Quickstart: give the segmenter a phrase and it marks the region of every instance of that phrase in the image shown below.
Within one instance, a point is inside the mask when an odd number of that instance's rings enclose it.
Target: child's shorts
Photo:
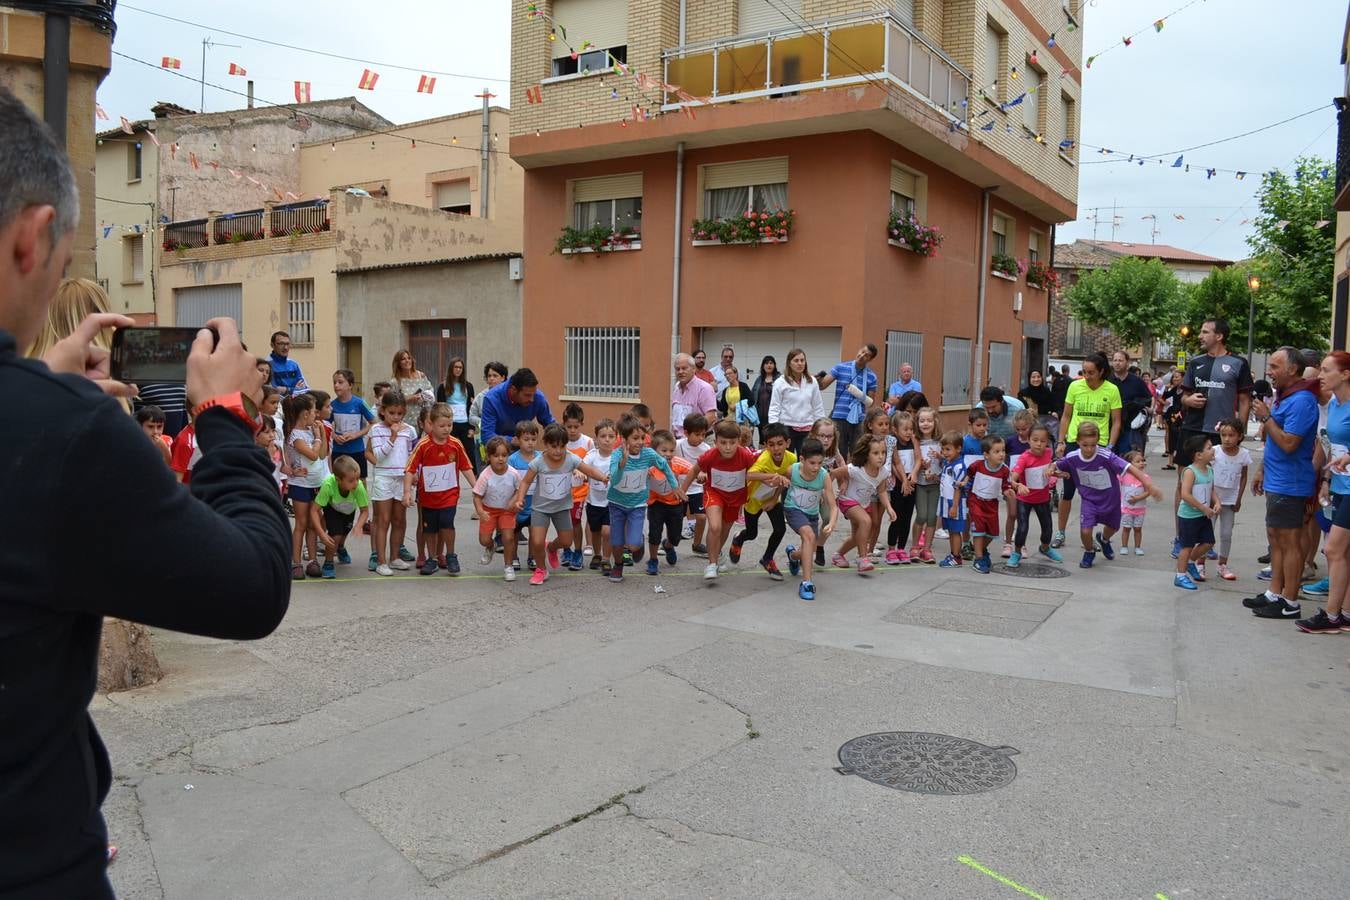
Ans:
[[[354,524],[355,514],[345,514],[328,507],[322,507],[325,529],[330,536],[336,539],[346,536],[351,530]]]
[[[727,496],[711,490],[704,490],[704,507],[705,513],[711,507],[716,506],[722,510],[722,520],[726,523],[733,523],[740,517],[743,505],[743,501],[734,502]]]
[[[403,476],[374,474],[371,478],[369,484],[369,497],[373,501],[403,500],[404,495],[403,490]]]
[[[647,507],[625,508],[611,501],[608,508],[611,532],[610,541],[612,546],[620,546],[639,547],[643,545],[643,528],[646,518]]]
[[[1178,537],[1181,547],[1186,548],[1215,543],[1215,539],[1212,520],[1207,516],[1195,517],[1197,518],[1178,517]]]
[[[839,511],[842,515],[847,516],[848,512],[856,508],[865,508],[856,501],[850,498],[842,497],[837,498],[837,504]]]
[[[484,514],[479,521],[479,530],[480,542],[491,539],[495,531],[499,529],[508,534],[515,526],[516,514],[509,510],[497,509],[484,506]]]
[[[687,514],[691,516],[703,515],[704,507],[703,492],[689,493],[687,496]]]
[[[818,536],[820,532],[819,514],[809,514],[799,509],[791,507],[785,507],[785,514],[786,524],[795,532],[799,534],[803,528],[808,527]]]
[[[537,509],[531,511],[530,524],[532,528],[540,527],[546,530],[551,523],[557,533],[562,534],[573,530],[573,522],[570,508],[554,512],[544,512]]]
[[[1101,510],[1091,508],[1090,504],[1084,503],[1080,515],[1080,528],[1090,530],[1097,526],[1119,530],[1121,524],[1121,510],[1117,507]]]
[[[971,499],[969,503],[969,522],[972,536],[997,537],[999,532],[998,500],[986,500],[977,497]]]
[[[1120,525],[1120,529],[1143,528],[1145,517],[1145,513],[1127,513],[1122,510]]]
[[[421,507],[423,534],[434,534],[442,530],[454,530],[457,505],[443,508],[435,508]]]
[[[602,531],[610,523],[608,506],[599,506],[589,503],[585,503],[586,519],[589,530],[594,533]]]
[[[293,483],[288,487],[287,495],[292,502],[307,503],[312,503],[317,496],[318,489],[297,485]]]
[[[583,519],[584,510],[586,505],[585,500],[581,501],[574,501],[571,511],[571,521],[574,526],[580,524]]]
[[[967,520],[963,518],[953,518],[943,517],[941,521],[943,529],[953,534],[965,534],[967,529]]]

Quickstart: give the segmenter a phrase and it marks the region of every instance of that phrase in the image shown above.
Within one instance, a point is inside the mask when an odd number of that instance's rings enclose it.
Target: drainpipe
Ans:
[[[680,0],[679,11],[678,38],[678,43],[681,48],[686,44],[686,14],[687,0]]]
[[[485,85],[482,92],[483,106],[482,111],[480,165],[480,216],[485,219],[489,217],[490,179],[490,158],[489,154],[490,146],[490,98],[493,96]]]
[[[676,152],[674,236],[672,293],[671,328],[671,357],[680,352],[680,333],[681,267],[683,236],[682,216],[683,208],[683,186],[685,143],[682,141],[677,144]]]
[[[43,72],[44,82],[44,120],[62,147],[67,143],[68,78],[70,57],[70,18],[47,11],[45,15]]]
[[[982,189],[981,229],[977,244],[978,248],[977,271],[979,277],[977,295],[977,332],[974,353],[972,385],[968,400],[973,404],[980,391],[984,372],[983,360],[984,356],[987,280],[989,272],[988,249],[988,236],[990,224],[990,195],[999,188],[995,186]]]

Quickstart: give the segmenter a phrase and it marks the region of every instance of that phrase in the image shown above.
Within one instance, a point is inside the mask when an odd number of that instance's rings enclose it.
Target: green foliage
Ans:
[[[564,227],[555,243],[554,253],[560,253],[565,250],[589,249],[597,253],[615,247],[626,246],[640,237],[636,234],[616,234],[613,228],[606,224],[598,223],[586,229],[578,229],[570,227]]]
[[[1256,349],[1269,349],[1284,344],[1325,349],[1330,328],[1330,303],[1334,258],[1334,179],[1331,164],[1322,159],[1303,157],[1296,162],[1292,177],[1277,169],[1265,174],[1258,197],[1260,212],[1255,221],[1255,232],[1248,240],[1261,283],[1257,296]],[[1245,315],[1243,343],[1231,342],[1233,346],[1245,346]]]
[[[717,240],[724,244],[755,243],[768,239],[787,240],[795,222],[795,210],[776,210],[757,213],[752,210],[741,215],[723,219],[695,219],[690,229],[691,240]]]
[[[1231,330],[1227,342],[1228,347],[1238,353],[1245,353],[1247,345],[1247,327],[1250,301],[1255,298],[1254,337],[1253,349],[1259,351],[1271,349],[1284,343],[1285,327],[1278,320],[1268,303],[1269,295],[1262,291],[1253,296],[1248,284],[1248,277],[1254,273],[1265,280],[1254,263],[1213,270],[1203,281],[1182,286],[1186,313],[1184,322],[1190,325],[1192,333],[1187,339],[1172,340],[1174,345],[1191,353],[1199,352],[1198,335],[1200,325],[1208,318],[1224,318],[1229,322]]]
[[[1071,314],[1089,324],[1108,327],[1126,343],[1148,347],[1151,336],[1172,334],[1186,314],[1178,279],[1159,259],[1144,259],[1133,256],[1122,256],[1113,261],[1109,268],[1088,271],[1063,294]]]
[[[1006,254],[994,253],[991,258],[991,269],[996,272],[1015,278],[1019,276],[1019,262],[1013,257]]]

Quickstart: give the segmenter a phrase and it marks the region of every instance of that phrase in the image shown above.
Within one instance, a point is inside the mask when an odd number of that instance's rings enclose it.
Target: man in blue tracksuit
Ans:
[[[288,358],[292,340],[286,331],[277,331],[271,335],[271,352],[269,359],[272,375],[269,383],[278,389],[283,397],[304,393],[309,390],[298,363]]]

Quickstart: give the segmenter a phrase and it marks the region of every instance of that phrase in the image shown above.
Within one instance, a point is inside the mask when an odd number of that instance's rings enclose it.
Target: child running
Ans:
[[[513,534],[517,517],[511,507],[523,477],[519,471],[508,465],[511,447],[504,437],[494,435],[485,446],[488,465],[481,470],[473,489],[473,497],[479,523],[479,542],[483,549],[479,564],[486,566],[492,563],[497,532],[506,537],[502,544],[502,551],[505,564],[503,572],[504,581],[515,581],[515,569],[512,564],[516,558],[517,546]]]
[[[437,556],[443,552],[444,563],[450,577],[460,575],[460,565],[455,549],[455,519],[460,493],[459,479],[462,475],[473,486],[472,463],[465,448],[453,435],[454,413],[447,403],[435,403],[428,409],[428,428],[415,447],[407,464],[403,487],[405,506],[412,506],[415,496],[420,508],[424,534],[428,541],[426,558],[419,570],[421,575],[433,575],[438,569]]]
[[[600,571],[606,578],[610,573],[610,537],[607,480],[589,480],[586,501],[586,523],[591,535],[590,541],[593,552],[590,569]],[[605,472],[610,470],[611,458],[617,439],[616,426],[612,419],[604,418],[597,422],[594,430],[595,443],[584,459],[587,465]]]
[[[939,505],[942,516],[942,527],[950,542],[950,553],[938,564],[942,568],[954,568],[963,565],[963,542],[967,526],[965,492],[963,488],[966,472],[966,465],[963,456],[967,436],[955,431],[948,431],[941,437],[940,450],[942,462]]]
[[[649,470],[649,492],[647,512],[649,536],[649,556],[645,572],[650,576],[659,575],[658,551],[663,551],[668,565],[673,566],[678,562],[677,548],[680,541],[685,513],[685,503],[676,494],[677,480],[668,480],[659,468],[654,467]],[[678,480],[692,468],[692,463],[678,457],[675,452],[676,440],[671,431],[657,430],[651,436],[650,447],[666,460]],[[662,539],[663,528],[667,537]]]
[[[332,402],[333,442],[333,457],[349,456],[357,463],[362,480],[367,476],[368,464],[365,452],[365,440],[375,421],[375,415],[363,399],[354,395],[355,376],[350,369],[339,369],[333,373],[333,385],[336,397]]]
[[[533,420],[526,420],[517,423],[515,430],[515,442],[519,449],[511,453],[508,459],[508,465],[521,472],[522,478],[530,463],[537,455],[537,447],[541,433],[541,427]],[[521,532],[527,530],[531,520],[532,504],[537,488],[532,485],[527,491],[524,508],[518,511],[514,531],[500,535],[503,546],[509,541],[520,542]],[[527,557],[527,565],[532,570],[537,566],[532,551]],[[513,558],[512,563],[516,571],[520,571],[520,562],[518,558]]]
[[[1049,474],[1053,466],[1052,437],[1048,426],[1034,425],[1028,434],[1028,448],[1019,455],[1011,476],[1014,484],[1024,485],[1028,491],[1019,493],[1017,504],[1017,521],[1013,551],[1007,564],[1009,568],[1018,568],[1023,558],[1032,514],[1036,516],[1040,529],[1039,553],[1056,562],[1062,562],[1062,555],[1050,545],[1053,535],[1051,503],[1051,490],[1055,479]]]
[[[612,551],[612,566],[608,577],[611,582],[622,582],[625,563],[631,565],[642,554],[644,521],[647,511],[649,469],[655,467],[672,485],[678,482],[665,457],[646,445],[648,438],[645,427],[634,415],[626,414],[620,418],[617,429],[622,445],[618,452],[611,454],[608,497]],[[682,500],[685,495],[682,484],[674,493]]]
[[[1248,479],[1248,471],[1253,462],[1249,451],[1241,446],[1243,435],[1242,423],[1236,419],[1227,419],[1220,422],[1219,429],[1221,444],[1212,463],[1215,490],[1221,504],[1219,516],[1218,548],[1219,554],[1218,571],[1221,578],[1228,581],[1236,580],[1237,576],[1228,565],[1235,517],[1240,510]]]
[[[857,547],[857,572],[864,575],[876,568],[865,551],[880,523],[879,515],[874,518],[869,512],[869,506],[879,497],[888,515],[894,518],[894,513],[884,487],[888,472],[885,437],[865,436],[856,444],[850,465],[831,474],[840,487],[838,502],[839,511],[847,517],[852,527],[852,533],[832,558],[832,565],[841,568],[848,568],[847,552],[852,548]]]
[[[880,437],[884,440],[886,445],[885,480],[879,489],[878,496],[868,508],[868,513],[874,524],[865,552],[875,562],[883,559],[885,552],[876,546],[881,534],[881,509],[880,494],[888,495],[894,483],[892,462],[897,444],[897,440],[893,432],[889,415],[883,407],[877,406],[868,411],[864,419],[862,434],[867,436]]]
[[[896,443],[890,462],[891,473],[890,503],[896,514],[889,527],[885,560],[888,565],[902,565],[911,563],[911,559],[905,548],[916,506],[915,482],[912,474],[915,468],[917,452],[913,417],[907,412],[897,412],[891,418],[891,426]]]
[[[917,454],[911,474],[915,487],[915,520],[912,544],[915,559],[925,564],[936,564],[936,559],[932,549],[940,516],[940,487],[943,458],[936,411],[928,406],[918,410],[916,430]]]
[[[687,493],[687,514],[690,520],[686,522],[684,535],[692,539],[691,551],[696,555],[708,555],[704,540],[706,528],[703,500],[705,474],[690,484]],[[692,464],[712,448],[706,442],[709,425],[706,416],[701,413],[692,413],[686,416],[682,424],[685,436],[676,441],[676,456]]]
[[[313,527],[324,547],[325,560],[321,568],[321,576],[326,579],[336,578],[335,557],[337,564],[351,564],[351,558],[344,544],[353,530],[359,527],[370,515],[370,504],[367,492],[360,476],[360,468],[351,454],[336,454],[332,464],[332,474],[328,475],[318,490],[312,509]]]
[[[1174,587],[1193,591],[1198,589],[1197,582],[1206,581],[1206,555],[1214,543],[1213,518],[1221,512],[1221,501],[1213,490],[1214,479],[1211,464],[1215,455],[1215,450],[1209,439],[1202,434],[1189,437],[1183,448],[1185,454],[1192,457],[1193,462],[1183,470],[1179,488],[1178,529],[1181,551],[1178,556],[1174,578]]]
[[[572,474],[577,471],[594,480],[607,480],[609,474],[587,465],[567,450],[568,434],[564,426],[553,423],[545,428],[543,436],[544,451],[531,460],[513,501],[513,510],[524,509],[527,491],[538,480],[530,521],[530,551],[537,564],[530,580],[531,585],[542,585],[549,577],[550,572],[561,568],[559,550],[571,547],[573,536],[572,501]],[[556,532],[554,542],[546,542],[550,523]]]
[[[718,422],[714,430],[715,446],[696,461],[681,483],[681,489],[686,490],[704,471],[709,475],[704,492],[704,503],[708,526],[707,541],[709,562],[704,571],[704,579],[710,581],[718,578],[721,549],[731,526],[738,518],[747,496],[747,480],[768,480],[782,476],[757,474],[748,476],[749,470],[758,458],[758,454],[741,445],[741,428],[733,421],[723,419]]]
[[[827,473],[831,473],[836,469],[844,466],[846,462],[837,445],[837,432],[835,422],[829,418],[820,418],[814,422],[808,436],[822,443],[823,453],[822,466]],[[823,538],[817,543],[815,554],[815,566],[824,568],[826,561],[825,542]]]
[[[369,493],[374,508],[373,547],[369,564],[372,571],[382,576],[391,576],[394,570],[408,570],[415,557],[403,545],[406,528],[404,498],[404,475],[416,438],[414,428],[403,420],[408,406],[401,393],[390,388],[380,399],[380,423],[372,428],[366,452],[368,461],[373,467]]]
[[[788,483],[787,475],[798,458],[788,450],[790,436],[787,427],[774,422],[763,429],[765,447],[749,470],[751,474],[759,473],[777,475],[778,479],[760,481],[749,494],[744,507],[745,527],[730,543],[729,558],[733,564],[739,564],[744,543],[757,538],[760,515],[767,512],[772,530],[759,564],[773,580],[782,581],[783,576],[774,559],[778,547],[786,533],[786,525],[783,508],[780,502],[781,493]]]
[[[1079,424],[1077,435],[1078,447],[1056,462],[1051,474],[1072,479],[1080,499],[1080,537],[1085,551],[1079,565],[1084,569],[1093,567],[1098,546],[1107,561],[1115,558],[1111,539],[1120,526],[1121,513],[1120,475],[1128,470],[1148,489],[1149,495],[1160,499],[1162,495],[1146,474],[1105,448],[1099,447],[1100,431],[1096,423],[1086,421]],[[1094,536],[1094,531],[1099,525],[1102,530]]]
[[[583,520],[589,481],[578,471],[573,473],[572,502],[572,516],[574,537],[573,546],[562,551],[562,562],[569,570],[580,571],[584,566],[584,549],[586,528]],[[564,409],[563,424],[568,434],[566,449],[584,462],[594,443],[591,437],[583,432],[584,412],[580,404],[571,401]]]
[[[1014,434],[1005,439],[1007,462],[1010,472],[1014,470],[1021,454],[1029,448],[1029,438],[1031,430],[1037,422],[1035,416],[1030,410],[1018,410],[1013,417]],[[1018,510],[1018,500],[1009,500],[1007,505],[1003,546],[1001,556],[1006,559],[1010,558],[1013,550],[1013,541]]]
[[[979,574],[988,574],[992,568],[988,547],[999,535],[999,503],[1001,497],[1015,504],[1018,493],[1027,492],[1025,485],[1014,488],[1011,484],[1009,468],[1006,463],[1006,447],[1004,439],[996,435],[987,435],[981,440],[982,457],[967,467],[963,488],[969,491],[969,514],[970,530],[975,552],[973,567]]]
[[[833,482],[823,465],[825,454],[824,448],[818,440],[808,437],[803,442],[797,463],[790,468],[789,485],[784,503],[787,523],[799,536],[802,542],[800,549],[788,544],[786,550],[790,572],[795,578],[800,573],[802,578],[798,593],[801,600],[812,601],[817,596],[813,578],[814,548],[818,538],[822,541],[832,533],[835,527],[838,513]],[[822,530],[820,526],[820,511],[822,494],[830,516],[829,521]]]
[[[1134,475],[1128,472],[1121,476],[1121,532],[1122,553],[1128,555],[1130,551],[1131,536],[1134,538],[1134,552],[1137,557],[1145,554],[1142,545],[1142,530],[1147,511],[1146,504],[1148,497],[1148,491]],[[1146,459],[1141,451],[1130,451],[1123,457],[1142,472],[1146,469]]]

